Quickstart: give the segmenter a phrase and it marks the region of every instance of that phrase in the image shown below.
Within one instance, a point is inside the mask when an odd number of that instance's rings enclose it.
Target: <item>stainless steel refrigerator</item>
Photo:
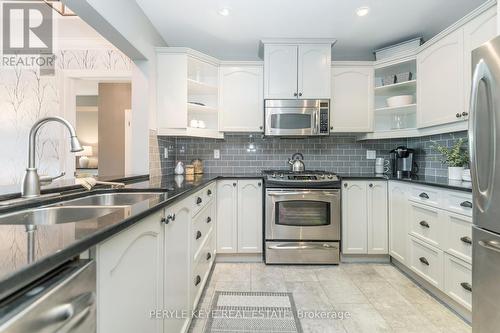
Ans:
[[[473,263],[472,286],[472,321],[473,333],[488,333],[500,331],[500,36],[472,51],[473,80],[470,107],[469,130],[469,141],[473,190]]]

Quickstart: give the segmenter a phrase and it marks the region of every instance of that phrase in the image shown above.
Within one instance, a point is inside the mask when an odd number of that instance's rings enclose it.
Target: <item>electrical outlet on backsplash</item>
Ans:
[[[466,131],[459,132],[414,138],[388,139],[360,141],[356,141],[356,136],[347,134],[334,134],[327,137],[316,137],[297,139],[266,137],[259,135],[254,135],[253,139],[254,149],[248,150],[249,135],[235,134],[225,134],[225,139],[216,139],[177,137],[158,137],[159,149],[149,152],[163,152],[163,147],[173,147],[169,152],[169,159],[161,159],[161,172],[168,175],[172,175],[176,160],[189,164],[194,159],[199,158],[203,160],[206,173],[258,173],[266,169],[288,169],[287,159],[295,152],[301,152],[304,156],[306,168],[310,170],[317,169],[346,174],[351,173],[374,173],[374,160],[366,160],[366,150],[375,150],[377,157],[389,158],[389,151],[398,146],[403,145],[416,150],[416,161],[419,167],[419,174],[434,176],[447,176],[447,167],[440,162],[440,155],[431,147],[434,141],[443,145],[451,146],[456,140],[468,136]],[[220,150],[220,159],[214,159],[214,150]]]

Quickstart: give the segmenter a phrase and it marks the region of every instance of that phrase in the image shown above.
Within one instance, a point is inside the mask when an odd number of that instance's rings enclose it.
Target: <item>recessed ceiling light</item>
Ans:
[[[369,7],[365,6],[361,7],[360,7],[356,9],[356,14],[361,17],[364,16],[365,16],[369,13],[370,9]]]
[[[229,9],[227,8],[222,8],[217,12],[222,16],[228,16],[230,13]]]

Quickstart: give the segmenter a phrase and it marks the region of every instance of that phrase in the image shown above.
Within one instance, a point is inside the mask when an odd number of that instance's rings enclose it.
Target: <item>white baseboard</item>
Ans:
[[[471,324],[472,318],[472,313],[456,302],[443,292],[420,277],[403,264],[397,260],[391,257],[391,263],[406,275],[424,290],[445,306],[454,312],[465,321],[469,324]]]
[[[217,253],[215,261],[218,263],[246,263],[259,262],[263,262],[263,254],[261,253],[238,254],[218,253]]]
[[[390,256],[388,255],[377,255],[355,254],[341,254],[341,263],[389,263],[390,261]]]

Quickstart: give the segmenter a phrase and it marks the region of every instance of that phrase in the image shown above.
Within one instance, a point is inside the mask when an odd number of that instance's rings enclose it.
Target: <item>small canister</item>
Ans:
[[[203,169],[203,163],[201,159],[195,159],[191,161],[191,163],[194,167],[194,173],[197,174],[203,174],[204,170]]]

